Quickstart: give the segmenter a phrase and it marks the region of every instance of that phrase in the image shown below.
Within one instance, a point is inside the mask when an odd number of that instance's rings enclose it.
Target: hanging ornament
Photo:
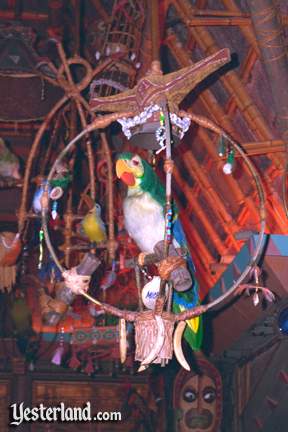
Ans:
[[[56,364],[54,365],[60,366],[62,361],[62,357],[64,353],[64,327],[61,327],[61,332],[59,336],[59,345],[56,350],[52,358],[51,363]]]
[[[58,212],[57,214],[57,209],[58,203],[55,199],[55,201],[53,201],[51,215],[53,220],[56,220]]]
[[[234,166],[235,156],[235,154],[234,149],[229,149],[228,154],[228,156],[226,162],[223,167],[223,170],[224,174],[229,175],[231,174]]]
[[[270,303],[274,302],[276,299],[275,294],[268,288],[264,287],[260,285],[260,281],[261,269],[257,266],[253,269],[254,283],[252,284],[240,284],[237,291],[240,295],[244,292],[248,295],[250,295],[250,292],[254,292],[252,298],[254,306],[257,306],[260,302],[260,295],[258,294],[262,293],[265,300]]]
[[[59,186],[55,186],[57,187],[54,187],[51,191],[49,195],[51,200],[57,200],[61,198],[64,192],[62,188]]]
[[[41,228],[39,232],[39,256],[38,265],[38,269],[41,269],[43,264],[43,250],[44,232],[42,228]]]
[[[41,213],[42,208],[41,201],[42,196],[44,191],[44,187],[47,182],[45,181],[43,181],[40,186],[35,192],[33,199],[32,205],[33,211],[37,214]],[[49,185],[48,190],[49,195],[51,189]]]

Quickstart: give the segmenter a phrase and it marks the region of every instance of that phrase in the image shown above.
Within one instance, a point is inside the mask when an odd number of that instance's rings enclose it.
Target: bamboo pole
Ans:
[[[238,11],[233,12],[225,10],[204,9],[201,9],[193,8],[193,16],[198,17],[198,16],[205,17],[211,17],[209,16],[216,17],[231,17],[250,18],[250,14],[249,13],[245,13],[237,10]]]
[[[185,24],[188,26],[194,27],[203,26],[241,26],[239,27],[246,26],[250,26],[251,24],[251,20],[250,18],[242,17],[232,17],[234,16],[228,17],[205,17],[207,16],[198,17],[194,16],[191,20],[186,20]]]
[[[108,172],[108,186],[107,184],[108,190],[108,235],[109,241],[108,246],[109,256],[111,260],[115,259],[115,253],[116,247],[115,243],[114,222],[114,209],[113,186],[113,169],[112,162],[111,153],[105,133],[101,131],[100,136],[105,157],[107,162]]]
[[[65,265],[68,269],[70,267],[71,241],[73,230],[73,206],[72,208],[73,201],[73,197],[72,186],[68,192],[67,206],[66,207],[64,218],[65,227],[64,232],[64,253]],[[77,134],[77,111],[75,103],[74,104],[72,100],[70,103],[71,108],[70,112],[69,131],[69,140],[73,139]],[[73,149],[74,154],[72,158],[69,162],[69,171],[73,172],[76,154],[75,149]]]
[[[247,154],[251,156],[258,155],[264,155],[268,153],[278,152],[282,152],[281,153],[285,151],[285,145],[283,141],[284,140],[270,140],[266,141],[262,141],[248,142],[242,144],[242,146],[245,150]]]
[[[147,0],[149,1],[149,5],[151,16],[151,29],[152,51],[152,61],[159,61],[160,38],[159,35],[159,8],[158,1],[160,0]]]

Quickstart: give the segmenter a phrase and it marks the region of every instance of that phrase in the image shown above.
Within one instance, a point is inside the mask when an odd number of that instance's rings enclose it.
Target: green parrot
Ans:
[[[129,235],[136,243],[142,252],[150,253],[154,253],[154,247],[160,242],[164,240],[165,226],[165,205],[166,199],[165,190],[159,178],[150,165],[143,159],[139,156],[126,152],[119,155],[116,162],[116,174],[128,187],[127,195],[123,202],[123,206],[125,227]],[[173,312],[181,312],[200,304],[199,297],[198,283],[195,277],[195,268],[188,248],[187,241],[178,214],[177,208],[173,203],[172,239],[172,243],[176,250],[181,250],[181,254],[186,260],[187,265],[191,278],[190,283],[186,290],[181,293],[173,289]],[[185,338],[193,350],[200,350],[203,336],[202,317],[196,317],[187,321],[187,325],[184,334]]]

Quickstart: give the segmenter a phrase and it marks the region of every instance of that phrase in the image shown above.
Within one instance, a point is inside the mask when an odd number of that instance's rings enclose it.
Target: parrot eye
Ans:
[[[139,160],[136,159],[132,159],[132,161],[133,165],[138,166],[139,166],[140,163]]]

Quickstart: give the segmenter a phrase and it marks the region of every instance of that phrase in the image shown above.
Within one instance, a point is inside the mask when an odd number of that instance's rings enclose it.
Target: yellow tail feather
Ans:
[[[186,322],[191,329],[194,333],[198,333],[197,332],[199,328],[200,320],[199,316],[197,317],[195,317],[188,320],[186,320]],[[181,312],[185,310],[185,308],[181,305],[179,305]]]

